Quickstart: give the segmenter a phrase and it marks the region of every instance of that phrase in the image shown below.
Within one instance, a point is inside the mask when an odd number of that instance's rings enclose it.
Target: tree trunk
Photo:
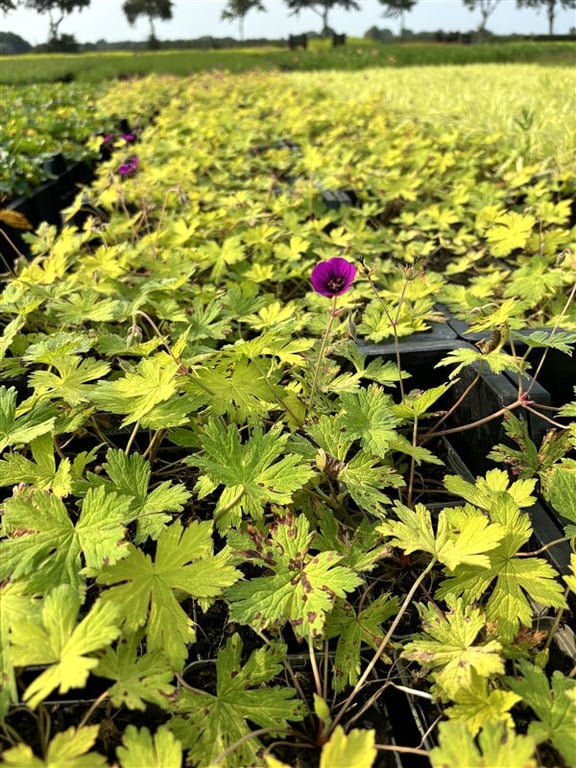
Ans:
[[[322,16],[323,27],[322,32],[322,37],[328,37],[328,20],[329,8],[327,4],[324,4]]]
[[[244,15],[240,15],[239,20],[239,27],[240,41],[244,41]]]
[[[547,6],[547,11],[549,26],[549,35],[553,35],[553,31],[555,14],[555,0],[548,0]]]

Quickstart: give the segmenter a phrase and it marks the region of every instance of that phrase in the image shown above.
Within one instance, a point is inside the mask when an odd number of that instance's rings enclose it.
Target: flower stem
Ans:
[[[309,398],[304,417],[304,421],[306,421],[312,407],[314,397],[316,392],[320,368],[325,354],[328,341],[334,322],[336,315],[337,296],[334,296],[329,320],[323,336],[318,358],[315,369],[311,388]]]
[[[351,692],[343,704],[340,710],[332,722],[332,732],[340,721],[363,686],[381,657],[393,634],[400,623],[412,600],[416,592],[425,579],[437,563],[437,559],[433,557],[427,566],[414,582],[406,596],[395,618],[378,647],[374,655]]]

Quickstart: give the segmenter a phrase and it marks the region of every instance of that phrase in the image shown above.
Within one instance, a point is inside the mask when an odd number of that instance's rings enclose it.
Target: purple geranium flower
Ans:
[[[313,289],[316,293],[328,297],[340,296],[349,290],[356,275],[357,269],[354,264],[341,257],[335,257],[319,263],[315,266],[311,274],[311,281]]]
[[[130,133],[121,133],[119,137],[129,143],[134,142],[135,138],[134,134]]]
[[[127,176],[131,175],[137,171],[138,167],[138,156],[134,155],[130,160],[119,166],[118,173],[122,176]]]

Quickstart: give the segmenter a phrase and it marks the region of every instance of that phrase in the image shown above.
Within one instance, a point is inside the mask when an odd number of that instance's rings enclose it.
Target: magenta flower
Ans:
[[[121,133],[119,137],[129,143],[134,142],[135,138],[134,134],[130,133]]]
[[[311,281],[313,289],[316,293],[328,297],[340,296],[349,290],[356,275],[357,269],[354,264],[341,257],[333,257],[316,265],[312,271],[311,276]]]
[[[129,160],[118,167],[117,171],[120,175],[125,177],[134,174],[137,170],[139,161],[136,155]]]

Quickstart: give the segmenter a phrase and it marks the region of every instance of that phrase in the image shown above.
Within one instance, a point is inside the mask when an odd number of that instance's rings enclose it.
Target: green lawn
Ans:
[[[96,82],[121,76],[140,75],[156,72],[183,76],[211,69],[223,69],[233,73],[256,69],[306,71],[325,70],[354,70],[377,66],[394,67],[452,64],[461,65],[476,63],[522,63],[576,65],[576,44],[569,42],[503,42],[471,45],[424,43],[402,43],[382,44],[362,39],[350,39],[345,47],[334,49],[325,41],[312,41],[309,50],[289,51],[279,43],[278,47],[218,50],[171,50],[151,52],[140,51],[79,54],[33,54],[18,56],[0,57],[0,84],[18,84],[51,81],[72,76],[76,80]]]

